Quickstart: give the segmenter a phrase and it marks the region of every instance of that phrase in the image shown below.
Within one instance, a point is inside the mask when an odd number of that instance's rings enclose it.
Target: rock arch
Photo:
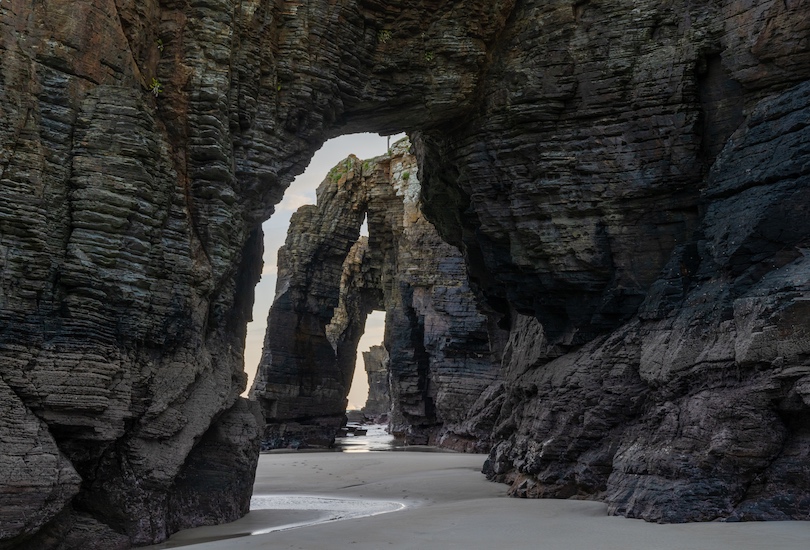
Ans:
[[[233,518],[246,513],[261,420],[256,409],[238,397],[244,386],[242,347],[261,255],[260,222],[271,215],[286,186],[325,139],[337,133],[418,127],[437,120],[434,105],[451,115],[470,105],[488,46],[505,20],[510,3],[482,9],[481,18],[470,18],[461,4],[438,10],[431,1],[407,7],[339,1],[222,0],[181,3],[157,1],[100,0],[77,6],[53,0],[35,5],[5,4],[0,9],[0,49],[2,53],[2,218],[2,388],[13,420],[6,426],[2,486],[3,509],[8,511],[0,537],[8,545],[69,546],[92,538],[111,548],[159,541],[179,528]],[[194,481],[201,461],[217,462],[216,451],[245,459],[204,487]],[[428,59],[447,54],[447,75],[427,74]],[[427,37],[448,37],[432,46]],[[47,471],[30,464],[53,464]]]
[[[468,273],[511,335],[504,358],[505,378],[487,473],[525,496],[604,496],[614,512],[654,520],[806,518],[808,426],[807,314],[807,82],[809,74],[807,2],[762,2],[752,9],[730,2],[565,2],[539,0],[376,2],[364,0],[96,0],[82,3],[51,1],[0,5],[0,389],[3,411],[0,492],[3,546],[72,547],[91,538],[110,548],[158,541],[180,528],[244,514],[260,421],[250,403],[241,400],[244,329],[260,267],[259,225],[315,149],[329,136],[361,130],[410,131],[419,161],[426,215],[463,253]],[[219,449],[240,463],[204,487],[195,481]]]
[[[391,429],[411,443],[437,443],[464,449],[488,450],[489,431],[463,424],[481,394],[498,379],[500,333],[488,334],[492,326],[468,284],[460,251],[444,242],[421,212],[419,174],[415,157],[409,152],[410,142],[406,139],[393,145],[387,154],[364,162],[351,156],[334,167],[318,189],[318,206],[303,206],[293,216],[285,245],[280,249],[276,299],[269,313],[264,350],[251,395],[261,403],[267,424],[262,444],[268,448],[292,446],[331,446],[338,428],[345,422],[346,400],[354,369],[357,346],[367,315],[374,309],[386,311],[385,341],[391,397]],[[360,225],[367,214],[369,237],[359,237]]]

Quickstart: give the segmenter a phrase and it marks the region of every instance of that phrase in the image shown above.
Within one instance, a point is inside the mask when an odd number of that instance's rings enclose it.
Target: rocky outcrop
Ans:
[[[221,107],[230,87],[230,61],[215,53],[230,49],[230,27],[240,15],[230,21],[183,17],[181,10],[148,2],[100,1],[80,4],[52,1],[40,3],[4,2],[0,9],[0,371],[7,415],[0,429],[4,462],[0,482],[4,514],[0,547],[73,548],[98,540],[99,547],[116,548],[160,541],[177,528],[239,517],[246,513],[260,421],[239,397],[245,383],[242,360],[244,330],[260,268],[261,237],[245,219],[245,203],[233,204],[244,188],[233,177],[229,117]],[[210,492],[207,485],[192,481],[197,462],[209,460],[204,442],[223,437],[251,456],[233,467],[243,494]],[[152,77],[161,82],[164,92],[149,93]]]
[[[3,490],[0,494],[0,537],[9,538],[30,533],[61,511],[79,491],[81,479],[66,457],[61,453],[45,424],[30,411],[4,382],[0,382],[0,432],[3,437],[3,453],[0,457],[0,480]]]
[[[392,292],[386,296],[386,331],[385,344],[389,357],[392,409],[390,420],[390,431],[413,444],[436,444],[461,450],[483,450],[489,447],[489,432],[474,423],[464,425],[474,404],[485,389],[497,379],[500,332],[487,315],[489,311],[470,288],[462,256],[456,248],[441,240],[433,225],[424,218],[419,199],[421,187],[414,157],[392,158],[391,169],[392,184],[402,198],[403,222],[396,252],[396,271],[391,286]],[[372,220],[370,216],[368,229],[371,233]]]
[[[354,369],[354,362],[344,360],[343,334],[355,345],[349,352],[352,361],[360,334],[353,338],[350,314],[345,314],[341,329],[327,332],[341,296],[341,282],[348,286],[344,276],[344,262],[347,262],[347,276],[360,271],[367,248],[364,242],[355,248],[368,201],[365,180],[359,175],[363,164],[355,157],[350,157],[334,169],[318,189],[318,206],[303,206],[292,216],[286,242],[279,252],[276,296],[269,313],[263,353],[251,393],[260,403],[267,423],[263,443],[264,448],[315,446],[332,446],[337,431],[345,422],[346,401]],[[363,322],[370,309],[354,312]]]
[[[270,215],[288,183],[327,137],[355,131],[409,131],[417,150],[424,214],[463,256],[472,289],[487,299],[489,339],[496,343],[495,323],[511,333],[504,378],[478,397],[476,427],[492,426],[497,444],[489,461],[490,476],[513,482],[517,494],[606,498],[613,512],[655,520],[806,518],[807,502],[808,366],[806,304],[808,90],[810,9],[806,0],[621,2],[524,0],[396,3],[312,0],[281,2],[266,0],[27,2],[0,3],[0,374],[3,397],[1,497],[3,546],[72,547],[92,539],[109,548],[160,541],[174,528],[244,512],[245,495],[188,496],[215,439],[250,456],[261,426],[238,396],[243,389],[242,346],[260,262],[259,223]],[[435,412],[420,396],[430,394],[423,353],[411,359],[405,341],[392,343],[391,361],[402,365],[399,415],[419,433],[436,433]],[[398,295],[405,316],[390,321],[431,345],[422,291]]]
[[[445,188],[426,186],[429,211],[445,234],[463,243],[471,270],[493,305],[509,303],[513,351],[507,370],[493,449],[485,470],[491,478],[510,482],[513,494],[525,496],[604,498],[614,513],[657,521],[807,518],[808,478],[800,468],[807,430],[807,322],[798,318],[808,295],[805,247],[810,230],[793,209],[807,207],[807,86],[808,50],[792,31],[810,24],[806,3],[771,3],[749,10],[732,1],[713,14],[693,5],[634,11],[590,2],[575,7],[572,14],[551,8],[537,11],[556,32],[533,34],[526,17],[519,17],[511,39],[506,39],[483,114],[455,132],[428,135],[421,159],[440,179],[447,165],[480,167],[490,178],[463,175]],[[466,216],[449,220],[442,193],[470,201]],[[515,50],[553,61],[553,67],[527,74]],[[485,156],[475,145],[507,134],[522,136]],[[543,83],[527,84],[533,75],[542,75]],[[523,314],[540,321],[534,329]],[[623,31],[646,28],[638,36]]]
[[[460,426],[480,393],[495,380],[499,367],[491,348],[487,317],[478,311],[477,302],[467,283],[460,252],[440,239],[434,227],[421,214],[418,199],[420,187],[415,157],[408,153],[408,140],[395,144],[387,155],[362,162],[352,156],[335,166],[318,189],[318,206],[304,206],[293,216],[285,245],[280,251],[276,298],[270,311],[262,361],[250,395],[261,402],[267,424],[263,441],[265,448],[331,445],[339,427],[345,423],[346,399],[353,375],[358,343],[368,314],[378,308],[386,311],[385,348],[377,351],[379,380],[369,380],[382,396],[376,414],[391,412],[391,430],[412,443],[445,442],[461,447],[486,448],[489,433],[464,431]],[[369,238],[358,238],[361,224],[367,215]]]
[[[389,369],[389,356],[384,346],[379,345],[370,347],[369,351],[362,352],[365,370],[367,375],[369,389],[367,399],[362,411],[367,417],[376,418],[386,418],[391,408]]]

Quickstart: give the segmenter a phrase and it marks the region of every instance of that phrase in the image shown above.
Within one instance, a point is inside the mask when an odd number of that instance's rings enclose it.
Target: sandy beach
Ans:
[[[505,497],[506,486],[488,482],[479,471],[485,456],[445,453],[405,452],[325,453],[262,454],[255,484],[255,496],[270,495],[278,502],[288,501],[300,507],[294,496],[304,495],[326,497],[325,502],[341,503],[330,499],[385,501],[379,506],[369,505],[368,510],[379,515],[350,519],[335,519],[335,510],[258,510],[229,525],[191,530],[176,534],[169,543],[151,548],[181,547],[195,550],[308,549],[346,548],[375,550],[384,549],[486,549],[495,548],[547,550],[732,550],[807,550],[810,546],[810,522],[720,523],[661,525],[607,516],[605,504],[565,500],[527,500]],[[281,527],[286,529],[252,536],[248,534]],[[360,502],[355,508],[362,511],[366,503]],[[380,514],[381,509],[400,510]]]

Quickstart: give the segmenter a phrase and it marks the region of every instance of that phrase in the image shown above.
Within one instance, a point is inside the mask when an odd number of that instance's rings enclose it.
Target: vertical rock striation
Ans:
[[[810,26],[806,3],[765,3],[753,9],[731,1],[710,12],[702,5],[670,4],[631,10],[622,4],[583,3],[575,6],[525,4],[504,36],[479,116],[451,132],[425,133],[421,159],[432,172],[427,188],[428,211],[444,235],[463,245],[473,279],[512,322],[512,347],[523,355],[506,358],[504,401],[495,430],[496,445],[484,470],[491,478],[509,482],[514,495],[604,498],[614,513],[657,521],[807,518],[807,475],[799,466],[807,425],[807,322],[796,317],[808,295],[805,247],[810,229],[793,208],[807,208],[808,43],[793,32]],[[460,217],[447,206],[450,199],[470,204]],[[529,73],[525,54],[545,61]],[[460,176],[434,187],[448,172]],[[528,315],[540,322],[534,329],[523,317]]]
[[[419,162],[423,214],[463,257],[438,270],[468,273],[471,293],[486,297],[486,331],[457,301],[467,290],[432,280],[427,270],[395,278],[385,262],[372,280],[389,281],[392,374],[395,420],[416,439],[497,441],[486,470],[521,495],[605,498],[612,512],[654,520],[807,518],[810,489],[806,467],[810,413],[807,320],[808,99],[810,11],[807,0],[619,2],[524,0],[389,3],[340,0],[45,1],[0,3],[0,388],[3,397],[0,546],[73,548],[92,540],[109,549],[163,540],[172,529],[244,514],[261,423],[257,410],[239,398],[245,383],[241,352],[261,255],[260,222],[270,216],[287,185],[327,137],[355,131],[410,132]],[[465,371],[485,375],[484,332],[490,349],[504,349],[502,382],[494,380],[463,419],[440,388]],[[224,448],[233,449],[242,474],[213,478],[217,490],[206,492],[207,464],[220,464]],[[369,250],[403,266],[418,257],[370,243]],[[380,227],[406,241],[419,235],[417,225],[397,229],[380,217]],[[437,327],[465,317],[472,324],[459,334]],[[465,404],[481,388],[462,384]],[[312,314],[313,331],[330,315]],[[430,366],[438,356],[449,371]]]
[[[459,251],[441,240],[433,226],[422,216],[418,200],[420,187],[415,157],[408,153],[408,140],[395,144],[387,155],[363,162],[351,157],[335,166],[318,189],[318,206],[304,206],[293,216],[285,245],[280,251],[276,298],[268,316],[268,328],[260,368],[251,393],[262,405],[267,423],[264,440],[265,447],[331,445],[338,428],[345,422],[346,397],[352,380],[358,343],[368,314],[377,308],[386,310],[385,348],[377,352],[386,403],[376,414],[391,411],[391,430],[413,442],[443,442],[464,448],[486,448],[489,435],[460,428],[476,398],[497,378],[498,363],[491,351],[487,317],[478,312],[477,302],[468,285]],[[358,238],[363,217],[368,217],[369,238]]]
[[[368,397],[362,411],[364,415],[373,418],[386,420],[391,409],[389,370],[389,360],[388,353],[383,345],[371,346],[369,350],[362,353],[369,388]]]

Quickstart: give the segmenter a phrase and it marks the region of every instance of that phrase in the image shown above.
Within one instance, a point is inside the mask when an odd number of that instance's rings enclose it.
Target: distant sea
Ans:
[[[368,430],[367,435],[357,436],[350,435],[336,438],[335,445],[336,449],[345,452],[354,452],[387,451],[396,450],[397,446],[403,446],[400,441],[399,444],[393,436],[386,431],[387,426],[383,424],[372,424],[362,426]]]
[[[370,424],[362,426],[368,430],[366,435],[358,436],[350,435],[336,438],[334,450],[349,453],[358,453],[374,451],[399,451],[432,452],[454,452],[435,447],[416,445],[408,445],[387,432],[387,425],[383,424]]]

